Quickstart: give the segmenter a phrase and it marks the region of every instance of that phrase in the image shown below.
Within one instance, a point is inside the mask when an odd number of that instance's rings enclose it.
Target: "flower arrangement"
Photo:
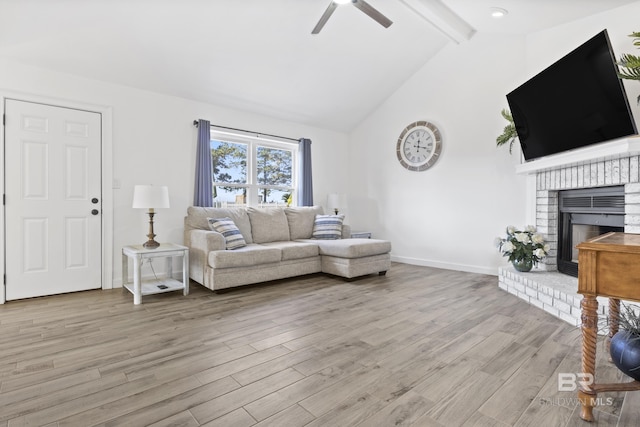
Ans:
[[[508,257],[508,260],[513,263],[523,263],[535,265],[550,252],[549,244],[545,244],[544,237],[540,234],[536,233],[536,228],[529,224],[522,232],[513,226],[508,226],[506,230],[507,234],[507,238],[496,238],[496,245],[504,257]]]

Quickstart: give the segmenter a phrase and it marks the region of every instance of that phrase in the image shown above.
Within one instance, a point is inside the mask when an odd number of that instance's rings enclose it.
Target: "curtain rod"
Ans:
[[[270,134],[263,133],[247,130],[229,127],[219,125],[211,124],[210,126],[222,129],[237,131],[249,133],[254,134],[258,137],[263,136],[273,137],[292,141],[299,142],[299,139],[297,139],[281,136]],[[194,119],[193,124],[196,127],[198,127],[199,121]]]

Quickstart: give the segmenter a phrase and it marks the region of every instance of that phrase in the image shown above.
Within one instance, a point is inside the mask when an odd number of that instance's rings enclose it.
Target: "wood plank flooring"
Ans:
[[[194,283],[187,298],[178,292],[144,297],[142,306],[133,306],[131,294],[123,290],[93,291],[13,302],[0,306],[0,427],[37,426],[360,426],[640,426],[640,392],[601,394],[603,405],[596,407],[596,423],[580,421],[574,393],[558,391],[558,373],[578,373],[580,364],[580,331],[497,288],[497,277],[395,263],[385,277],[373,275],[349,282],[319,274],[216,294]],[[605,360],[603,346],[599,346],[599,381],[620,379],[619,371]]]

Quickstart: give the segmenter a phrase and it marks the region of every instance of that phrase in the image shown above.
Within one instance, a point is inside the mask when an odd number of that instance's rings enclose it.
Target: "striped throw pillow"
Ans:
[[[207,218],[211,230],[218,232],[224,236],[227,250],[231,250],[240,248],[246,246],[246,241],[232,219],[226,217],[224,218]]]
[[[313,227],[312,238],[317,239],[340,239],[342,235],[342,230],[344,215],[340,214],[338,215],[316,215]]]

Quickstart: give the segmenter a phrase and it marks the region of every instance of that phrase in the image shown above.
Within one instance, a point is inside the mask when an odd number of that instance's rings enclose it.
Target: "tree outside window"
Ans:
[[[218,206],[250,205],[265,206],[282,206],[291,202],[295,184],[294,176],[297,159],[297,152],[291,144],[267,144],[262,141],[250,140],[240,142],[220,138],[211,140],[213,192],[214,204]]]

